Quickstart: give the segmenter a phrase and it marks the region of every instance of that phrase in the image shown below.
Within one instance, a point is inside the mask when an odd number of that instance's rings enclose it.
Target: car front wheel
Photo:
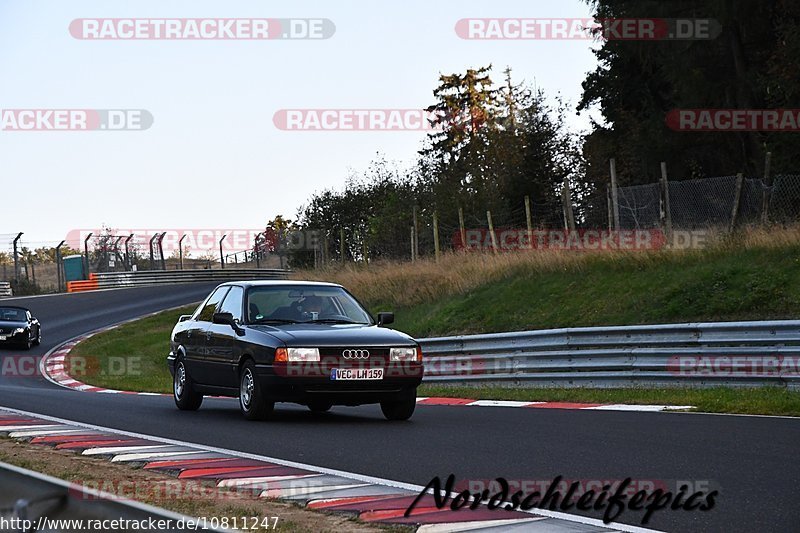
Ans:
[[[201,406],[203,399],[203,395],[196,392],[193,387],[193,383],[187,371],[183,359],[176,361],[176,364],[173,379],[173,394],[176,405],[180,410],[193,411],[197,410]]]
[[[240,375],[239,400],[241,412],[247,420],[266,420],[274,410],[274,402],[266,400],[256,376],[254,363],[248,360],[243,366]]]
[[[416,404],[416,389],[404,394],[404,397],[398,400],[388,401],[381,402],[381,409],[384,415],[388,420],[397,421],[407,420],[413,415]]]

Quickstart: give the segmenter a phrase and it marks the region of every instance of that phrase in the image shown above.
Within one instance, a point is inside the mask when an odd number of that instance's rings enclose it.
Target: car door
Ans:
[[[185,361],[187,370],[193,381],[202,384],[210,384],[213,374],[210,373],[206,359],[207,344],[206,333],[211,324],[213,315],[229,290],[229,286],[223,286],[218,288],[211,294],[197,314],[187,326],[186,335],[186,343],[184,347],[186,352]]]
[[[214,380],[212,385],[233,388],[238,387],[238,376],[236,372],[236,364],[238,357],[236,352],[238,335],[229,324],[212,324],[206,329],[206,360],[209,371]],[[243,303],[244,289],[239,286],[231,286],[217,312],[222,313],[230,313],[238,325],[243,323]]]

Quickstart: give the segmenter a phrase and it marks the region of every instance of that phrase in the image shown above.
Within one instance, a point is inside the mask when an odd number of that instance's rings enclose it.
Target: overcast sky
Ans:
[[[551,95],[560,94],[574,107],[580,96],[582,79],[596,65],[590,40],[464,40],[455,33],[456,21],[470,17],[589,18],[589,7],[579,0],[487,0],[377,2],[356,0],[318,1],[70,1],[0,0],[0,109],[142,109],[154,117],[152,127],[142,131],[0,131],[1,194],[0,240],[23,230],[28,247],[58,243],[70,230],[101,227],[146,229],[205,228],[260,228],[277,214],[292,216],[314,191],[341,186],[351,170],[364,169],[378,151],[404,165],[412,161],[425,133],[419,131],[317,132],[282,131],[273,125],[273,115],[280,109],[421,109],[431,104],[437,76],[493,63],[495,80],[502,81],[502,69],[511,65],[516,81],[528,81]],[[325,40],[83,40],[74,38],[68,29],[75,18],[173,18],[327,18],[335,24],[335,35]],[[570,117],[575,129],[588,128],[588,116]]]

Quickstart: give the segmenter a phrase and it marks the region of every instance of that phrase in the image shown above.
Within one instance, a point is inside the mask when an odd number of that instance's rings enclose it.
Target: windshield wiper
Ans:
[[[255,321],[254,324],[295,324],[300,322],[295,320],[289,319],[267,318],[269,319],[260,319]]]
[[[307,323],[313,323],[334,324],[358,324],[365,325],[366,323],[343,319],[337,319],[330,318],[326,319],[321,319],[311,320]]]

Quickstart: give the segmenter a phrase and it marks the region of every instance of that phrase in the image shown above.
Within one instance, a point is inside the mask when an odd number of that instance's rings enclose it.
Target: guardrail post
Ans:
[[[227,234],[223,235],[219,242],[219,249],[220,255],[221,269],[225,269],[225,258],[223,254],[223,242],[227,236]]]

